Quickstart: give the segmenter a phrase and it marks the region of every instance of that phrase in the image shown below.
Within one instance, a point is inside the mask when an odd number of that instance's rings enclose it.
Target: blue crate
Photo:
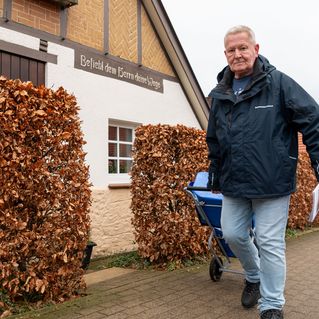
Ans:
[[[209,221],[212,226],[212,227],[216,227],[221,228],[221,222],[220,224],[221,217],[222,199],[214,195],[219,195],[217,194],[205,194],[205,196],[199,196],[202,194],[197,194],[197,191],[195,195],[196,195],[201,207]],[[202,217],[200,213],[197,208],[196,208],[200,221],[202,225],[207,225],[207,223]]]
[[[220,228],[221,211],[223,198],[223,195],[219,193],[217,194],[211,192],[210,190],[206,191],[200,191],[192,190],[193,195],[196,197],[208,219],[212,226]],[[206,187],[208,179],[208,172],[199,172],[196,176],[195,180],[189,184],[189,186],[198,187]],[[202,225],[207,225],[206,221],[202,217],[196,208],[198,215],[199,219]]]

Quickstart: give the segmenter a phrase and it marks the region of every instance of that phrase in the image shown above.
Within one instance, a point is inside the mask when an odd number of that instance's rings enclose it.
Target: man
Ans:
[[[310,95],[292,79],[272,66],[265,57],[259,55],[259,46],[256,42],[254,32],[246,26],[235,26],[227,32],[224,39],[225,53],[228,64],[218,75],[218,84],[210,93],[212,101],[207,133],[210,164],[209,183],[213,190],[220,190],[224,196],[221,221],[224,237],[242,264],[245,274],[245,285],[241,300],[243,307],[250,308],[257,304],[262,319],[283,319],[284,291],[286,272],[285,255],[285,231],[287,222],[290,194],[295,191],[296,185],[295,177],[298,153],[298,143],[297,132],[301,131],[318,181],[319,179],[319,106]],[[258,251],[248,234],[254,213]]]

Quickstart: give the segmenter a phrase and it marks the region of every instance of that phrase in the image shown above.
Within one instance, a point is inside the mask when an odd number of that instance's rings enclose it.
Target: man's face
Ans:
[[[224,52],[229,66],[231,70],[235,74],[235,78],[240,78],[248,75],[253,72],[253,66],[256,59],[258,55],[259,48],[259,44],[254,44],[249,38],[248,33],[244,32],[228,35],[225,41],[225,50]]]

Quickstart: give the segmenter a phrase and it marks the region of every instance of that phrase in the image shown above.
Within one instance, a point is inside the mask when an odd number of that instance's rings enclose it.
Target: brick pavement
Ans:
[[[243,285],[243,276],[227,273],[223,274],[220,282],[215,283],[210,280],[208,272],[208,265],[202,265],[172,272],[164,271],[136,271],[121,275],[89,286],[86,297],[74,300],[55,307],[49,307],[37,312],[29,313],[23,316],[14,316],[14,318],[33,319],[122,319],[126,318],[131,319],[135,318],[144,319],[168,319],[172,318],[195,319],[259,319],[256,309],[245,310],[240,304],[240,298]],[[287,241],[287,274],[285,319],[319,319],[319,278],[318,274],[319,256],[319,232],[317,231]],[[238,260],[235,260],[234,267],[239,268]]]

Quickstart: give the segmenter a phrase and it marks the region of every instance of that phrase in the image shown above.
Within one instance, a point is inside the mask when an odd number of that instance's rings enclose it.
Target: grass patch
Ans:
[[[302,235],[313,232],[319,231],[319,227],[308,226],[303,229],[293,229],[287,228],[286,231],[286,239],[295,238],[296,238]]]
[[[136,251],[131,251],[133,252],[128,252],[106,256],[94,258],[90,261],[89,270],[96,271],[114,267],[128,268],[139,269],[145,269],[150,267],[150,262],[140,257]]]
[[[126,252],[112,255],[94,258],[91,261],[88,270],[91,271],[96,271],[105,269],[113,267],[128,268],[140,270],[145,269],[159,269],[158,265],[154,265],[147,259],[142,258],[138,254],[136,250],[131,252]],[[169,262],[166,264],[161,266],[160,269],[170,271],[181,268],[190,267],[205,263],[209,260],[209,256],[196,256],[192,259],[186,259],[180,262]]]
[[[292,238],[296,238],[298,235],[298,230],[294,229],[291,229],[287,228],[286,231],[286,237],[287,239]]]

